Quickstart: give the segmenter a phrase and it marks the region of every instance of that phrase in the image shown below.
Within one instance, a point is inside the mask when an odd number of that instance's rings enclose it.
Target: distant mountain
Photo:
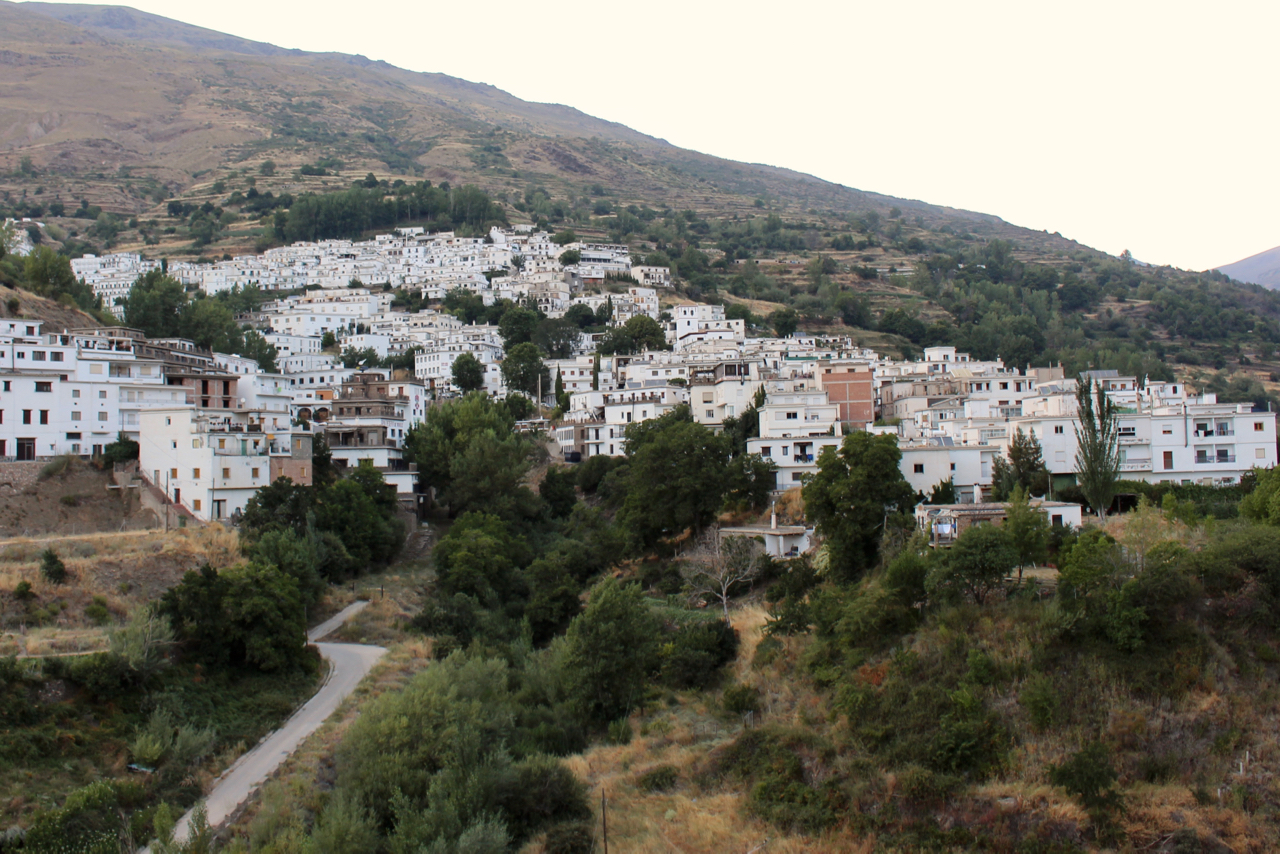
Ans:
[[[1257,284],[1274,290],[1280,288],[1280,247],[1276,247],[1238,261],[1215,269],[1239,281]]]
[[[816,209],[838,215],[896,209],[931,226],[1014,240],[1041,251],[1071,252],[1082,247],[1059,236],[1018,228],[994,216],[857,190],[784,168],[735,162],[689,150],[567,106],[523,101],[493,86],[433,73],[412,72],[361,56],[289,50],[201,28],[126,7],[0,0],[0,179],[26,156],[54,195],[68,193],[119,214],[154,215],[159,211],[144,202],[160,184],[170,193],[186,193],[228,169],[253,168],[268,158],[288,170],[322,158],[342,162],[346,170],[474,184],[502,196],[539,184],[558,197],[604,186],[621,202],[749,216],[767,199],[771,210],[803,216]],[[16,180],[0,181],[0,191],[22,192]],[[127,189],[120,179],[150,183],[147,189]]]

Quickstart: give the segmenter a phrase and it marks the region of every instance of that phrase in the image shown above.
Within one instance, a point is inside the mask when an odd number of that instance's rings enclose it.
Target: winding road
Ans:
[[[331,665],[325,681],[316,694],[295,712],[281,728],[267,736],[223,773],[204,802],[209,826],[217,829],[299,746],[303,740],[321,726],[386,652],[384,648],[368,645],[319,642],[369,604],[362,601],[354,603],[308,632],[308,641],[317,645],[321,654]],[[186,841],[194,810],[183,815],[175,826],[174,841]]]

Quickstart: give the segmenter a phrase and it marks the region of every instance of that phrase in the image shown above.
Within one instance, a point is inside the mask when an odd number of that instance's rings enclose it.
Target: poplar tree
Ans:
[[[1101,520],[1105,521],[1107,509],[1113,500],[1119,472],[1118,433],[1118,414],[1116,405],[1107,395],[1101,382],[1095,385],[1091,377],[1076,387],[1077,425],[1075,429],[1077,441],[1076,468],[1077,480],[1082,492]]]

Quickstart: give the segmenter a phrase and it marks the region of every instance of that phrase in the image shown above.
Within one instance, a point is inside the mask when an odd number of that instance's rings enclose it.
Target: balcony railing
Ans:
[[[1215,457],[1197,456],[1195,460],[1197,465],[1208,464],[1235,463],[1237,458],[1233,453],[1228,455],[1219,455]]]
[[[1203,431],[1197,430],[1193,432],[1193,437],[1198,438],[1207,438],[1221,436],[1235,436],[1235,431],[1230,428],[1218,428],[1216,429]]]
[[[793,460],[798,463],[813,463],[815,458],[813,454],[795,454]]]

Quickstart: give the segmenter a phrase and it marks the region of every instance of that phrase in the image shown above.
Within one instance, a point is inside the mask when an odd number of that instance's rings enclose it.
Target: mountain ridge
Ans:
[[[475,165],[486,156],[478,136],[498,133],[501,157],[521,181],[621,183],[621,194],[652,205],[701,206],[698,196],[711,196],[714,208],[733,207],[724,197],[768,198],[801,211],[817,208],[853,212],[896,207],[934,222],[960,221],[1002,236],[1042,234],[1013,226],[994,215],[937,206],[845,186],[784,167],[740,163],[689,150],[615,122],[598,119],[567,105],[525,102],[494,86],[431,72],[414,72],[362,56],[292,50],[218,33],[124,7],[89,7],[77,4],[0,2],[0,24],[11,65],[22,68],[22,86],[0,84],[0,161],[12,168],[26,155],[40,168],[75,176],[143,169],[172,193],[187,191],[206,171],[266,157],[297,164],[291,154],[334,157],[376,171],[446,180],[468,180],[492,189],[500,175]],[[110,189],[85,187],[105,210],[141,214],[146,210]],[[379,138],[375,144],[354,144],[358,136]],[[1069,250],[1079,245],[1062,238],[1059,249]]]
[[[1259,285],[1273,290],[1280,289],[1280,245],[1250,256],[1235,262],[1214,268],[1236,280]]]

